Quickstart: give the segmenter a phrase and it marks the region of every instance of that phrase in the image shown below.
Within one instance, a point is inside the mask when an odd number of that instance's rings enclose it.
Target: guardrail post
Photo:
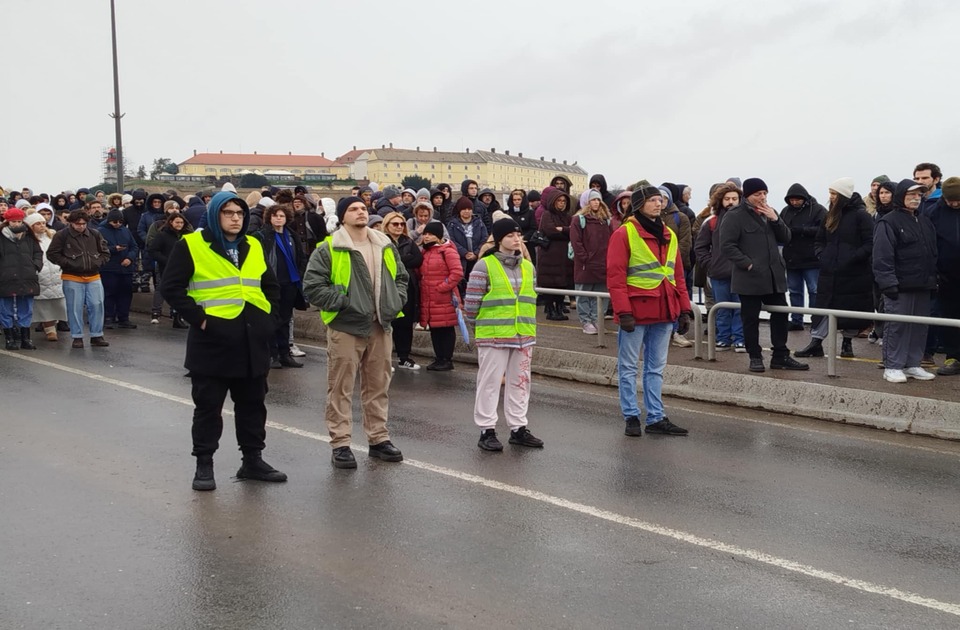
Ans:
[[[716,361],[716,321],[718,304],[716,304],[708,311],[707,334],[707,353],[708,361]]]
[[[703,327],[701,311],[699,305],[695,303],[691,303],[691,309],[694,315],[694,321],[692,322],[694,327],[694,360],[702,360]]]
[[[604,340],[604,317],[606,309],[604,302],[604,298],[597,297],[596,299],[597,319],[596,317],[597,325],[598,347],[602,348],[605,347]]]
[[[836,369],[837,351],[837,318],[832,314],[828,316],[828,328],[826,348],[827,354],[827,373],[829,377],[837,377]]]

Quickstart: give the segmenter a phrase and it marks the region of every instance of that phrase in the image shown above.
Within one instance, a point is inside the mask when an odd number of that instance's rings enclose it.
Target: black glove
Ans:
[[[619,328],[625,332],[633,332],[635,329],[636,321],[633,315],[629,313],[624,313],[619,315]]]
[[[679,317],[677,321],[677,333],[680,335],[684,335],[688,332],[690,328],[691,318],[691,314],[688,314],[688,312],[682,312]]]
[[[887,289],[882,292],[884,296],[891,300],[897,300],[899,293],[896,287],[891,288]]]

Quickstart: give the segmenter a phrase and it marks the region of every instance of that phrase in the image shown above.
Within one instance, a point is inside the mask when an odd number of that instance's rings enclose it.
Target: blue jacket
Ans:
[[[488,232],[481,218],[474,214],[471,224],[473,227],[472,238],[469,244],[467,239],[464,224],[458,219],[451,219],[447,226],[451,241],[456,247],[462,261],[468,252],[479,254],[480,247],[487,240]]]
[[[206,206],[201,198],[196,197],[192,197],[183,213],[188,223],[196,229],[202,228],[202,219],[206,213]]]
[[[110,253],[110,259],[101,267],[101,271],[106,272],[120,273],[132,275],[136,267],[135,262],[139,252],[135,238],[126,226],[115,228],[108,223],[99,227],[98,230],[106,242]],[[121,264],[124,259],[130,260],[131,264],[125,267]],[[121,249],[117,250],[119,245]]]
[[[145,243],[150,227],[156,222],[164,219],[164,214],[162,209],[158,212],[154,212],[148,208],[141,216],[137,229],[137,233],[140,237],[140,241]]]
[[[937,250],[937,268],[939,275],[953,283],[960,282],[960,210],[950,208],[941,196],[935,205],[926,214],[932,223],[936,232]]]

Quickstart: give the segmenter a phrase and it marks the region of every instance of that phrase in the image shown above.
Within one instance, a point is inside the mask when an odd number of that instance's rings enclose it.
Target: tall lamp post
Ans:
[[[110,116],[115,120],[117,184],[117,190],[122,193],[124,189],[124,167],[122,147],[121,126],[121,118],[124,116],[120,112],[119,79],[118,75],[117,40],[114,0],[110,0],[112,39],[113,76],[114,90],[114,111]]]

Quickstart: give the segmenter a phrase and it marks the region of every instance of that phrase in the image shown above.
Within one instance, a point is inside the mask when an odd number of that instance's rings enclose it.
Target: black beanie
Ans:
[[[759,178],[749,178],[743,181],[743,191],[744,197],[748,197],[755,193],[762,191],[768,191],[768,188],[765,182]]]
[[[123,213],[119,210],[112,210],[107,214],[106,221],[109,222],[118,221],[123,222],[124,217]]]
[[[503,218],[492,224],[492,233],[495,243],[499,244],[503,237],[511,233],[522,231],[517,222],[511,218]]]
[[[337,202],[336,214],[339,222],[342,223],[345,212],[350,205],[354,203],[364,203],[362,199],[356,196],[349,196],[341,199]]]
[[[432,234],[440,240],[442,240],[444,236],[443,225],[438,221],[430,221],[423,226],[422,232],[425,234]]]
[[[535,190],[531,190],[527,195],[528,202],[541,201],[541,193]]]
[[[632,191],[630,199],[631,201],[631,211],[636,214],[640,212],[645,204],[646,200],[652,197],[658,196],[662,197],[663,195],[662,191],[657,187],[646,185],[648,186],[641,186]]]

